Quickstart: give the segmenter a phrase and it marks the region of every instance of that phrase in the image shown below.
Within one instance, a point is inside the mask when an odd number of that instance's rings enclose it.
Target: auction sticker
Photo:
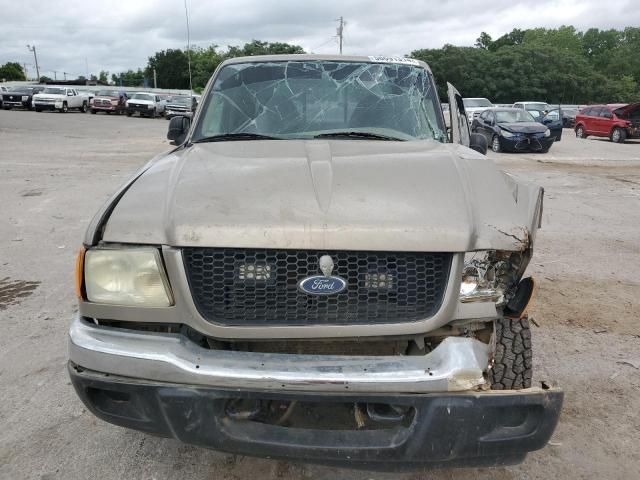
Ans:
[[[417,60],[410,58],[394,56],[368,56],[369,60],[373,62],[382,63],[390,63],[412,65],[417,66],[420,64]]]

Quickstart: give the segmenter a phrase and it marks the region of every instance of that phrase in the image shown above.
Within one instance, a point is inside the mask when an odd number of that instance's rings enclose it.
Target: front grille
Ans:
[[[410,322],[429,317],[437,312],[443,300],[453,254],[444,253],[369,252],[207,248],[184,248],[183,253],[185,269],[195,305],[202,316],[209,321],[220,324],[242,326],[290,325],[294,326],[319,325],[375,324]],[[323,296],[310,295],[298,290],[298,283],[306,277],[321,274],[317,260],[324,255],[330,255],[334,263],[333,274],[343,278],[348,287],[340,293]]]

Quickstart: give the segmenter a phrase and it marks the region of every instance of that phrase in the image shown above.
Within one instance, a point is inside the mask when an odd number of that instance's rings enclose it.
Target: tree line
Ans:
[[[580,104],[603,102],[610,103],[640,101],[640,28],[630,27],[620,30],[601,30],[594,28],[581,32],[569,25],[554,29],[539,28],[524,30],[516,29],[494,40],[485,31],[480,34],[474,47],[459,47],[448,44],[438,49],[424,49],[413,51],[410,56],[428,62],[434,74],[441,99],[446,99],[446,82],[452,82],[465,97],[486,97],[497,103],[511,103],[515,101],[535,100],[553,103]]]
[[[486,97],[497,103],[510,103],[520,100],[538,100],[552,103],[581,104],[600,102],[623,102],[640,101],[640,28],[630,27],[621,30],[592,28],[582,32],[571,26],[563,26],[556,29],[516,29],[494,40],[488,33],[482,32],[473,47],[463,47],[447,44],[437,49],[421,49],[411,52],[408,56],[428,62],[434,74],[440,98],[446,102],[446,82],[452,82],[465,97]],[[225,50],[216,45],[187,49],[168,49],[157,52],[149,58],[145,67],[112,74],[102,70],[98,77],[91,78],[105,84],[109,80],[116,85],[150,87],[156,84],[158,88],[202,90],[217,66],[226,59],[240,56],[306,53],[301,46],[285,43],[254,40],[242,46],[229,46]],[[6,76],[22,75],[21,80],[24,75],[16,62],[0,67],[0,79]],[[191,86],[189,76],[189,59],[191,67]]]

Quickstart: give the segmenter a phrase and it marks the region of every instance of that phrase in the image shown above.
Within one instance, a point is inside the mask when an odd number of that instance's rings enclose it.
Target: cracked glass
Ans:
[[[333,133],[373,134],[400,140],[427,140],[446,141],[446,134],[439,108],[439,101],[430,72],[420,66],[389,63],[323,61],[283,61],[273,62],[231,64],[224,67],[218,74],[205,102],[204,109],[194,132],[193,141],[221,135],[247,133],[286,139],[306,139]]]

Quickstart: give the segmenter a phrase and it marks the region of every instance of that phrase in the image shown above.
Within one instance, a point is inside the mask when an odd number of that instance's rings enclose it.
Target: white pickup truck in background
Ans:
[[[33,100],[34,109],[38,112],[45,110],[56,110],[65,113],[72,109],[76,109],[84,113],[88,110],[89,100],[87,96],[81,95],[75,88],[57,87],[46,87],[41,93],[34,95]]]

